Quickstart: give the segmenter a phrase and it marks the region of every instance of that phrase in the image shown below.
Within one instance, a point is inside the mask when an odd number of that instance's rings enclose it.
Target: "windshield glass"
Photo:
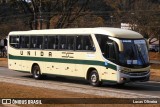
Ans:
[[[119,57],[119,61],[121,65],[128,67],[142,67],[147,66],[149,65],[148,52],[145,40],[122,40],[124,51],[122,52],[120,52]]]

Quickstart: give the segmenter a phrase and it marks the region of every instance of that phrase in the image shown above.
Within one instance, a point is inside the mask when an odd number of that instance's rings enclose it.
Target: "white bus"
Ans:
[[[147,43],[141,34],[133,31],[116,28],[83,28],[61,29],[38,30],[24,31],[9,32],[8,53],[8,65],[9,69],[18,70],[16,71],[28,72],[32,73],[35,79],[40,79],[44,75],[48,75],[48,74],[57,76],[74,77],[81,78],[85,79],[89,81],[91,85],[95,86],[99,86],[103,81],[115,82],[118,84],[123,84],[128,82],[141,81],[148,81],[150,76],[150,68],[149,63]]]

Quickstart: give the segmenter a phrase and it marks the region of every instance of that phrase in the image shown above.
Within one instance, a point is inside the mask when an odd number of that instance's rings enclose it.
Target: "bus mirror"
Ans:
[[[117,44],[118,44],[119,50],[121,53],[123,50],[123,45],[121,41],[119,40]]]
[[[148,51],[149,49],[149,40],[145,39],[147,47]]]
[[[116,42],[118,46],[120,52],[124,51],[123,50],[123,45],[122,41],[116,38],[110,37],[108,38]]]

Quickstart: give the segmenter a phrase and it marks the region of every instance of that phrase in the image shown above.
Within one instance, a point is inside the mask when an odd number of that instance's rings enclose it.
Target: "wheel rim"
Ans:
[[[97,80],[97,78],[96,74],[92,74],[91,76],[91,80],[94,84]]]
[[[35,78],[38,78],[40,74],[40,72],[38,68],[36,67],[35,66],[34,73]]]

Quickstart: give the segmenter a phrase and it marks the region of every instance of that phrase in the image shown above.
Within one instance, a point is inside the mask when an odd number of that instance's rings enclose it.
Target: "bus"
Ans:
[[[9,33],[8,48],[8,68],[14,70],[24,72],[28,72],[32,74],[35,79],[40,79],[44,76],[47,75],[62,76],[70,78],[74,77],[78,78],[85,79],[93,86],[98,86],[102,84],[102,82],[113,82],[119,84],[124,84],[130,82],[143,81],[148,81],[150,76],[150,68],[148,54],[148,47],[147,42],[142,35],[134,31],[117,28],[100,27],[98,28],[77,28],[55,29],[42,30],[20,31],[14,31]]]

